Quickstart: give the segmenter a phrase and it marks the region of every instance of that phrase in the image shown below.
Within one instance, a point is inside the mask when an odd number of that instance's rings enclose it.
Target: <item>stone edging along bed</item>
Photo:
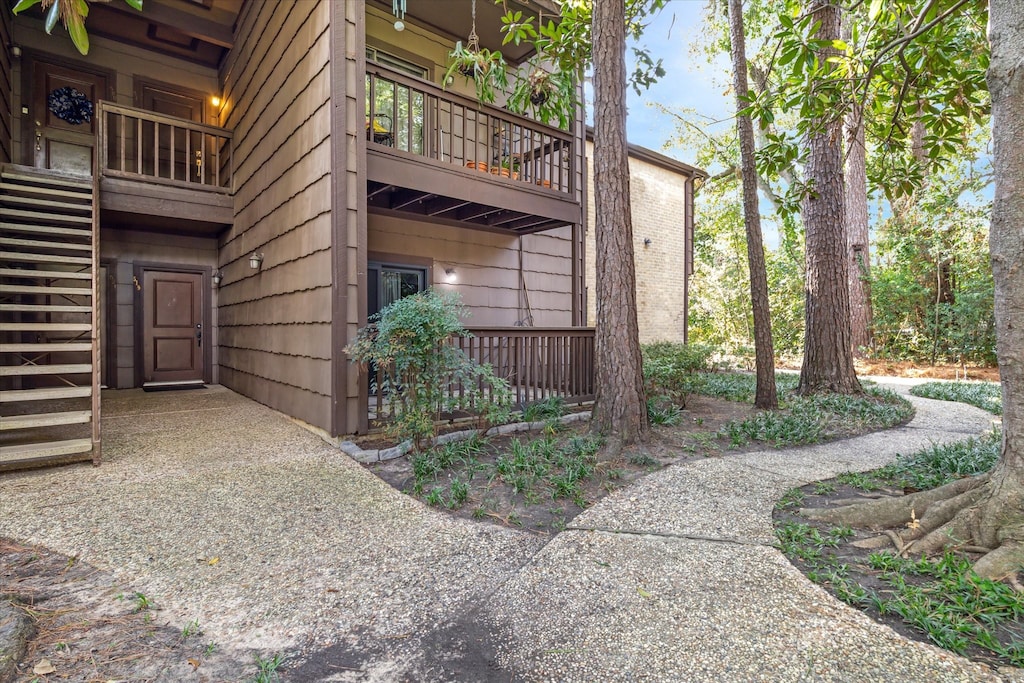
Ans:
[[[412,441],[406,441],[396,446],[386,449],[364,450],[354,442],[345,440],[338,445],[340,449],[358,462],[365,464],[390,460],[403,456],[412,449]],[[513,423],[492,427],[485,431],[483,435],[490,435],[495,434],[502,435],[543,429],[550,421],[537,421]],[[440,435],[433,439],[432,445],[437,445],[453,442],[467,440],[479,434],[481,430],[475,429],[470,429]],[[562,424],[567,424],[591,419],[591,414],[588,410],[584,412],[570,413],[555,420]]]

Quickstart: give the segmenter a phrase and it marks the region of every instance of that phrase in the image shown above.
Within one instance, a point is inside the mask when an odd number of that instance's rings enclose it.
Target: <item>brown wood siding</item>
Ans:
[[[0,80],[0,163],[8,163],[13,161],[13,119],[12,115],[13,97],[13,78],[10,48],[12,44],[12,20],[10,12],[5,10],[0,12],[0,47]]]
[[[332,333],[330,321],[331,283],[331,174],[328,4],[288,0],[245,4],[237,24],[235,45],[221,70],[225,101],[221,124],[234,132],[235,194],[233,227],[221,238],[220,268],[225,277],[218,292],[220,381],[228,387],[322,429],[331,429],[331,383]],[[261,269],[251,270],[248,261],[253,251],[264,255]]]
[[[526,323],[531,311],[534,326],[570,326],[572,322],[572,228],[568,227],[522,237],[522,270],[527,292],[522,291],[519,268],[519,237],[494,233],[422,223],[372,215],[368,231],[369,251],[391,254],[401,264],[403,255],[432,259],[434,286],[440,291],[456,291],[471,315],[465,322],[469,326],[510,326]],[[445,268],[455,268],[457,280],[453,285],[446,282]]]
[[[368,383],[361,380],[357,368],[349,362],[343,351],[346,344],[355,337],[358,328],[366,324],[366,280],[367,246],[365,109],[365,20],[366,6],[364,0],[329,0],[331,15],[331,70],[332,114],[331,118],[332,150],[331,164],[334,171],[331,192],[336,201],[332,218],[334,283],[333,287],[332,330],[333,356],[332,375],[334,400],[331,431],[335,434],[364,432],[367,428]]]

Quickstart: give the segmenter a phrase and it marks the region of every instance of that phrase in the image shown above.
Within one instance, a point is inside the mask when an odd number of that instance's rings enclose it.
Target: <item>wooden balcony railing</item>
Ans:
[[[232,179],[231,132],[225,129],[131,107],[123,106],[101,101],[98,105],[98,147],[100,154],[100,170],[103,175],[144,181],[186,188],[226,193],[230,192]]]
[[[570,194],[575,192],[576,161],[573,136],[569,133],[447,91],[421,80],[373,64],[368,66],[366,77],[366,117],[367,139],[376,149],[389,148],[492,174],[512,181],[531,184]]]
[[[476,362],[490,364],[497,376],[507,380],[513,393],[515,406],[519,408],[552,397],[562,398],[566,403],[582,403],[594,398],[594,328],[580,328],[490,327],[468,329],[472,336],[453,338],[452,343]],[[371,382],[370,409],[371,422],[378,427],[393,418],[396,405],[386,393],[382,376],[378,371],[377,381]],[[457,399],[463,391],[454,383],[445,388],[453,399]],[[466,412],[473,412],[473,407],[465,406]]]

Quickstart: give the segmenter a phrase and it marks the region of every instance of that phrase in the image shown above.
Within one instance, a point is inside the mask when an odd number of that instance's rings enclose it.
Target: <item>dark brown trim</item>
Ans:
[[[433,279],[433,271],[434,261],[432,258],[387,252],[367,251],[367,262],[379,263],[385,265],[408,266],[418,268],[422,268],[426,270],[427,286],[431,286]]]
[[[147,0],[142,18],[148,21],[170,27],[186,35],[217,46],[230,49],[234,46],[233,32],[231,27],[208,18],[204,18],[161,3],[156,0]],[[108,4],[110,9],[133,16],[138,17],[138,12],[124,3],[117,2]]]
[[[134,289],[133,308],[134,387],[140,387],[144,384],[143,328],[144,324],[143,311],[143,302],[140,292],[146,271],[156,271],[200,274],[202,278],[203,322],[204,329],[212,340],[212,292],[210,279],[213,269],[208,266],[192,266],[154,262],[137,262],[133,264]],[[207,343],[203,352],[204,367],[203,378],[204,383],[212,383],[212,342]]]
[[[108,388],[118,388],[116,360],[116,350],[117,346],[116,333],[116,313],[117,309],[116,300],[116,270],[118,261],[112,258],[100,259],[100,266],[107,268],[107,278],[103,283],[99,283],[99,287],[105,288],[106,306],[103,313],[105,322],[104,328],[101,332],[105,340],[102,357],[103,369],[102,375],[106,375]]]
[[[359,393],[362,409],[350,416],[349,389],[358,370],[349,361],[344,349],[349,342],[348,331],[353,304],[358,326],[366,326],[366,136],[347,130],[348,97],[348,83],[346,77],[349,47],[356,60],[354,91],[359,108],[365,100],[364,74],[365,70],[365,0],[329,0],[331,117],[330,128],[331,139],[332,245],[332,344],[331,435],[363,433],[368,430],[368,388],[360,386]],[[350,301],[349,272],[350,222],[353,218],[356,244],[355,302]],[[350,180],[349,158],[357,159],[356,176],[356,207],[348,205]],[[355,24],[356,46],[346,46],[347,25],[350,18]]]

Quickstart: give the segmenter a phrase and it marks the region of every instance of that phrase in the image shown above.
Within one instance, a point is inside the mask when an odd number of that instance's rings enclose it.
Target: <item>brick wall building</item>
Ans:
[[[637,145],[629,145],[632,219],[636,272],[639,331],[641,344],[659,341],[685,342],[687,338],[688,285],[693,269],[693,187],[707,177],[704,171]],[[587,230],[585,238],[587,309],[587,325],[596,325],[595,268],[595,223],[593,156],[593,130],[587,129]]]

